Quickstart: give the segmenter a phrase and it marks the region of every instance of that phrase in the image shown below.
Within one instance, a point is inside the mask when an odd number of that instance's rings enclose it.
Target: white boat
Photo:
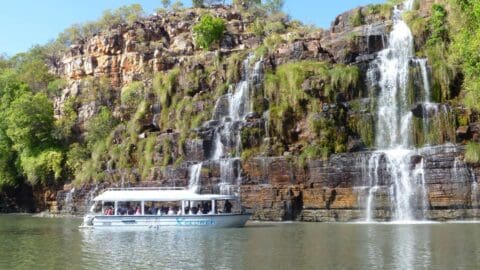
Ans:
[[[250,217],[250,214],[244,213],[239,201],[239,197],[234,195],[202,194],[198,194],[186,189],[176,188],[128,188],[126,189],[108,189],[93,199],[95,203],[85,217],[82,227],[98,228],[119,227],[134,227],[159,228],[167,226],[186,227],[243,227]]]

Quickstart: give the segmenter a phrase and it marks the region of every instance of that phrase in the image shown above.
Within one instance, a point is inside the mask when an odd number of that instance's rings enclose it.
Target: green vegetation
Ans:
[[[122,105],[126,107],[129,111],[136,109],[140,102],[143,98],[144,93],[144,85],[142,82],[136,81],[124,86],[121,91],[121,101]]]
[[[200,20],[193,28],[193,32],[195,35],[195,42],[197,46],[206,50],[210,50],[211,46],[215,43],[219,42],[223,36],[225,29],[225,24],[222,18],[215,18],[210,15],[203,15]]]
[[[132,4],[130,5],[123,6],[115,10],[105,10],[102,16],[99,20],[93,22],[89,22],[82,24],[75,24],[71,26],[65,30],[60,34],[55,42],[67,46],[74,44],[78,41],[94,35],[100,32],[104,31],[113,26],[118,25],[123,23],[131,25],[134,22],[145,15],[142,7],[138,4]]]
[[[464,104],[473,109],[480,109],[480,67],[478,63],[480,63],[480,2],[469,0],[452,0],[451,5],[451,12],[449,20],[452,43],[450,49],[450,55],[453,63],[461,66],[464,79],[462,87],[464,91],[463,100]]]
[[[469,163],[479,163],[480,161],[480,144],[472,142],[471,142],[467,144],[465,155],[465,161]]]
[[[362,13],[361,9],[356,9],[353,15],[349,17],[349,22],[355,27],[359,26],[363,24],[364,24],[364,17]]]
[[[356,66],[335,65],[319,62],[302,61],[278,66],[275,72],[267,73],[265,77],[265,94],[270,103],[270,108],[269,134],[275,134],[282,144],[288,145],[299,140],[298,135],[295,130],[296,122],[308,117],[308,129],[316,135],[313,144],[317,150],[307,151],[305,157],[313,157],[313,153],[317,153],[316,157],[325,157],[332,153],[345,152],[347,139],[346,130],[337,130],[346,124],[344,108],[337,108],[337,115],[319,114],[322,109],[321,103],[335,103],[340,95],[353,98],[358,97],[361,79],[360,72]],[[308,86],[303,85],[308,82]]]
[[[3,67],[0,71],[0,162],[0,187],[6,185],[17,185],[25,179],[34,184],[54,184],[60,177],[62,173],[63,153],[59,142],[55,137],[57,128],[53,114],[53,105],[46,95],[48,91],[47,87],[55,78],[49,74],[43,61],[42,65],[43,54],[37,47],[28,52],[4,61]],[[26,75],[32,75],[28,79]]]
[[[198,8],[199,8],[203,7],[204,3],[204,0],[192,0],[192,6]]]

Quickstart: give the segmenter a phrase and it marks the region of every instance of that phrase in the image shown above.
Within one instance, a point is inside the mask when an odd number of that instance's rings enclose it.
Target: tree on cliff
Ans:
[[[211,46],[215,43],[220,41],[223,36],[225,29],[225,24],[222,18],[215,18],[210,15],[204,15],[197,24],[193,27],[193,31],[195,35],[195,42],[197,46],[206,50],[210,50]]]
[[[192,3],[193,7],[198,8],[199,8],[203,7],[204,3],[204,0],[192,0]]]

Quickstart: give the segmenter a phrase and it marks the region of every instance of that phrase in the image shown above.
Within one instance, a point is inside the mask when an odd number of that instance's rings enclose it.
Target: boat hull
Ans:
[[[250,217],[250,214],[239,214],[223,215],[198,215],[160,216],[153,215],[149,216],[96,216],[93,218],[92,225],[93,228],[126,227],[140,227],[157,229],[163,227],[197,227],[218,228],[239,227],[243,227]]]

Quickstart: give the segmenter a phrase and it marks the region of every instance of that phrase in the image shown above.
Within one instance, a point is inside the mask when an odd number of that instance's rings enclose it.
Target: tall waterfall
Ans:
[[[221,194],[232,194],[239,185],[241,178],[240,158],[241,146],[240,131],[243,124],[245,123],[247,115],[252,111],[252,98],[254,88],[261,83],[263,72],[263,60],[257,61],[251,68],[251,63],[255,54],[251,54],[242,62],[242,74],[241,81],[234,86],[236,87],[230,87],[229,92],[226,97],[228,104],[228,110],[220,113],[219,123],[215,129],[214,136],[213,148],[211,152],[210,161],[216,162],[220,168],[220,176],[219,189]],[[190,181],[189,185],[191,190],[199,192],[199,180],[202,163],[191,166],[190,173]],[[217,102],[217,107],[220,102],[226,96],[222,96]]]
[[[407,221],[415,219],[414,212],[416,205],[422,205],[423,209],[428,207],[423,169],[424,165],[423,159],[417,163],[415,169],[411,169],[411,162],[417,152],[414,146],[412,131],[413,124],[412,119],[411,104],[408,94],[410,64],[414,57],[413,36],[410,29],[402,18],[402,14],[413,7],[413,0],[407,0],[400,6],[395,7],[393,13],[393,28],[389,36],[387,48],[378,53],[376,60],[372,62],[368,75],[368,81],[375,84],[380,90],[377,102],[377,116],[375,144],[377,151],[373,153],[368,164],[369,190],[367,204],[366,219],[371,222],[374,218],[375,198],[378,189],[380,165],[379,159],[384,159],[387,175],[389,175],[392,183],[389,189],[390,204],[392,208],[393,219],[397,221]],[[422,101],[426,104],[430,99],[429,94],[428,77],[423,82],[424,88]],[[426,65],[426,60],[421,60],[422,68],[422,75],[427,76]],[[419,192],[417,188],[418,184],[422,187]]]

